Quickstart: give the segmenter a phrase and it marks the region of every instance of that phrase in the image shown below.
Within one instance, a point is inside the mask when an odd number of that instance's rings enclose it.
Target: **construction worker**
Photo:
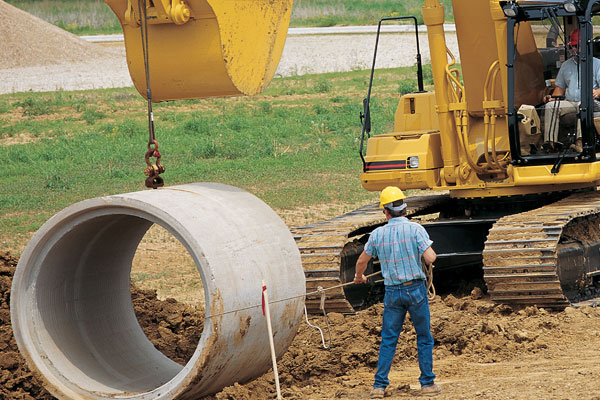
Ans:
[[[551,95],[546,95],[543,99],[545,103],[544,124],[544,139],[547,150],[554,151],[560,151],[558,136],[559,118],[567,114],[575,114],[579,112],[579,107],[581,99],[581,70],[579,60],[579,56],[580,32],[578,28],[571,32],[568,45],[568,53],[573,56],[562,64],[555,80],[555,87]],[[600,60],[593,57],[593,98],[600,98]],[[576,143],[570,146],[573,149],[581,153],[582,149],[580,120],[577,118],[577,126]],[[563,95],[565,99],[557,99]],[[600,111],[596,109],[593,111]]]
[[[382,398],[389,383],[388,376],[405,317],[408,310],[417,335],[418,360],[421,373],[419,379],[422,395],[434,395],[441,392],[441,387],[434,383],[435,375],[432,370],[433,364],[432,350],[434,342],[430,329],[430,314],[427,289],[425,283],[426,277],[421,265],[421,260],[430,265],[436,260],[436,254],[431,247],[432,242],[424,228],[417,223],[411,222],[405,217],[406,211],[405,195],[398,187],[385,187],[380,196],[380,205],[389,223],[372,232],[356,264],[354,283],[366,283],[365,271],[371,258],[377,257],[380,263],[385,286],[384,308],[378,364],[371,398]]]

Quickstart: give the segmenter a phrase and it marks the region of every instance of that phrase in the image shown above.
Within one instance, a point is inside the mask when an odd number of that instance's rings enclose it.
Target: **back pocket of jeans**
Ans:
[[[419,286],[411,290],[408,290],[408,293],[411,299],[413,304],[421,304],[426,299],[425,295],[425,291],[424,291],[422,286]]]

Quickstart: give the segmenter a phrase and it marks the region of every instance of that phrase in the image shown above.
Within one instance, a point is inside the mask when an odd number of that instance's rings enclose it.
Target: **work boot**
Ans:
[[[552,142],[546,142],[542,144],[541,149],[542,147],[542,152],[546,153],[546,154],[555,152],[554,145],[554,143]]]
[[[576,143],[570,145],[570,149],[574,150],[579,153],[581,153],[583,149],[582,148],[582,143],[581,139],[577,139]]]
[[[370,396],[370,398],[380,398],[389,397],[390,395],[390,393],[384,389],[380,388],[375,388],[371,391]]]
[[[421,391],[421,395],[428,396],[433,396],[438,395],[441,391],[442,390],[441,386],[437,384],[433,384],[433,385],[422,387]]]

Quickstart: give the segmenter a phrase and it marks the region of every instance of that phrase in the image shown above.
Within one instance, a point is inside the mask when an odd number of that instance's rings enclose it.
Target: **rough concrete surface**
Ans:
[[[261,351],[270,345],[261,309],[261,286],[266,283],[273,298],[282,300],[271,304],[274,352],[281,356],[292,341],[302,320],[305,283],[299,251],[291,234],[279,216],[261,200],[244,190],[218,183],[192,183],[150,191],[146,190],[91,199],[71,205],[50,218],[34,235],[22,254],[13,281],[11,295],[11,321],[15,340],[33,372],[43,376],[49,391],[61,398],[90,398],[98,394],[108,397],[126,394],[132,400],[163,399],[194,400],[241,380],[246,381],[259,377],[272,366],[270,353]],[[130,282],[131,263],[139,242],[153,223],[159,224],[179,238],[195,261],[202,280],[208,317],[195,356],[183,367],[156,350],[142,331],[131,307]],[[254,364],[252,369],[244,368],[248,363]]]

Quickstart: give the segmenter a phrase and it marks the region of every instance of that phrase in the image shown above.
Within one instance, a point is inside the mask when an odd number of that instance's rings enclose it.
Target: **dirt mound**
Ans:
[[[204,311],[195,309],[189,305],[177,302],[175,299],[169,298],[163,301],[158,300],[156,290],[143,290],[132,287],[132,300],[137,318],[145,334],[159,351],[172,360],[182,365],[186,364],[193,354],[198,344],[202,332],[204,320]]]
[[[85,41],[76,36],[0,0],[0,55],[0,69],[41,66],[64,63],[81,62],[89,61],[93,57],[107,56],[111,54],[99,47]]]
[[[486,299],[476,300],[469,297],[458,299],[450,295],[442,299],[438,297],[431,302],[432,330],[435,341],[434,360],[449,358],[466,359],[474,363],[493,363],[506,360],[517,359],[545,351],[551,343],[555,345],[577,340],[578,334],[570,325],[574,321],[584,324],[592,317],[600,317],[600,310],[589,308],[578,310],[570,308],[561,313],[530,307],[514,310],[509,306],[495,304]],[[366,385],[370,386],[377,364],[383,309],[382,303],[351,316],[334,313],[329,314],[333,344],[329,350],[322,349],[319,332],[303,323],[293,343],[278,364],[283,395],[285,399],[322,398],[354,398],[356,387],[366,383],[352,378],[364,366],[370,370]],[[264,393],[264,399],[276,396],[272,372],[246,385],[234,385],[226,388],[214,397],[220,400],[226,399],[245,400],[256,399],[256,393]],[[398,343],[394,365],[407,362],[417,365],[416,335],[408,317]],[[324,330],[327,339],[326,322],[322,316],[312,321]],[[398,391],[407,393],[407,387]],[[408,390],[407,396],[415,395]]]

